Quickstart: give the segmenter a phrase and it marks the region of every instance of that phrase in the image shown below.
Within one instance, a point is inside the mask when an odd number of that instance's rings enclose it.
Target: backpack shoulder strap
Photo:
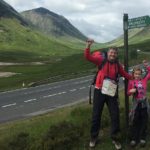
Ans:
[[[106,63],[107,62],[107,58],[104,58],[104,59],[100,65],[98,67],[98,71],[102,69]]]
[[[93,79],[92,84],[93,86],[95,84],[98,73],[103,67],[106,63],[107,61],[107,59],[105,57],[104,59],[100,65],[99,64],[98,69]]]

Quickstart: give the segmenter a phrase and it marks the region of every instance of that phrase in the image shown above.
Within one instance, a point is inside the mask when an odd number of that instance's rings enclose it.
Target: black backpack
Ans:
[[[95,86],[96,81],[98,73],[104,66],[108,60],[107,59],[107,52],[103,52],[104,59],[100,65],[99,64],[98,69],[95,75],[94,76],[90,86],[89,93],[89,104],[92,104],[92,87]],[[119,70],[119,65],[118,58],[116,61],[118,68]],[[117,84],[119,81],[119,76],[117,72]],[[118,86],[117,88],[117,94],[116,94],[118,98]]]

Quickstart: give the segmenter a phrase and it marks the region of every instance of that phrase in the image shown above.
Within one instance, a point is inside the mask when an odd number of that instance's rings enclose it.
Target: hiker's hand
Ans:
[[[94,42],[95,41],[91,39],[87,39],[86,44],[86,48],[90,48],[90,47]]]
[[[147,60],[143,60],[143,64],[146,68],[148,65],[148,64]]]
[[[136,88],[133,88],[132,90],[131,88],[129,92],[133,94],[136,93]]]

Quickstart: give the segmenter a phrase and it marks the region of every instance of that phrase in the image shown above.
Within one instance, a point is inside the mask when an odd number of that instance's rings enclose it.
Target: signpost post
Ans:
[[[124,49],[125,47],[124,56],[124,66],[126,71],[128,72],[128,14],[124,14],[123,21],[124,35]],[[126,120],[126,126],[128,129],[129,116],[128,118],[129,108],[129,98],[127,94],[128,81],[129,80],[125,79],[125,94],[124,92],[125,98],[125,106],[126,110],[125,108]]]
[[[125,69],[128,73],[128,29],[138,28],[143,27],[149,26],[150,24],[150,17],[148,16],[144,16],[136,18],[128,19],[128,14],[124,14],[123,18],[123,22],[124,36],[124,50],[125,48],[124,55],[124,63]],[[125,82],[125,105],[126,121],[126,126],[128,129],[129,123],[129,119],[128,115],[129,111],[129,98],[127,94],[128,81],[126,79]]]

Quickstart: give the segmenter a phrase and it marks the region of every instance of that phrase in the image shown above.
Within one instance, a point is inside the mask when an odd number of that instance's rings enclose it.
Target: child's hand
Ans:
[[[133,88],[132,90],[131,88],[129,92],[133,94],[136,93],[136,88]]]

